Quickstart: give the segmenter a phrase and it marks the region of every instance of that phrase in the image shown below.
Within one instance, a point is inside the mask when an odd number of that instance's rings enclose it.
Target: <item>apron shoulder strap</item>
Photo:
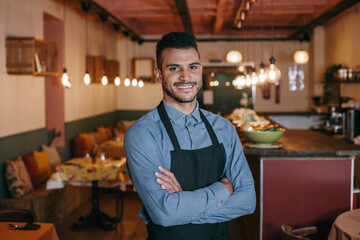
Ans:
[[[200,115],[205,124],[205,125],[210,136],[211,140],[213,144],[213,145],[218,144],[219,144],[218,138],[217,137],[213,129],[208,121],[200,109],[199,108]]]
[[[180,148],[180,146],[178,140],[176,136],[173,128],[171,124],[170,119],[167,113],[166,112],[163,102],[161,101],[157,108],[160,118],[162,121],[169,136],[175,150],[179,150]]]

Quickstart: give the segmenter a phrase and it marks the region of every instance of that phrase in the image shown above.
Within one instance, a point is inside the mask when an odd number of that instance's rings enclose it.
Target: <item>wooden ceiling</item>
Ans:
[[[132,35],[134,40],[145,41],[157,41],[161,35],[173,31],[188,31],[193,33],[199,41],[238,40],[269,40],[273,38],[278,40],[301,39],[306,40],[314,27],[325,24],[342,15],[354,11],[360,11],[360,0],[77,0],[81,3],[90,3],[92,11],[106,11],[115,28],[127,35]],[[246,13],[245,18],[240,29],[235,28],[241,15],[241,11],[245,5],[246,1],[251,1],[251,8]]]

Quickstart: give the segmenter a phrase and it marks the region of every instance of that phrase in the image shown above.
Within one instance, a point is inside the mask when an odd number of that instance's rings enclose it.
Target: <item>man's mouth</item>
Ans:
[[[184,82],[180,83],[175,83],[174,86],[180,89],[189,89],[196,85],[196,83],[194,82]]]

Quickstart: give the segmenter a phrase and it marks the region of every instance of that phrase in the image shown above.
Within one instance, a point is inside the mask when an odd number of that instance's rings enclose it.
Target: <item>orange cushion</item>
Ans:
[[[41,182],[39,174],[39,170],[36,162],[32,154],[28,154],[22,157],[22,158],[25,165],[30,176],[31,181],[34,189],[38,189],[41,185]]]
[[[103,137],[103,138],[105,141],[109,138],[108,137],[106,130],[103,126],[101,126],[97,128],[97,131],[101,133]]]
[[[46,182],[51,175],[52,174],[50,162],[48,155],[46,151],[40,151],[42,152],[36,151],[34,149],[33,153],[34,159],[38,166],[39,172],[40,180],[42,183]]]
[[[86,142],[84,138],[78,137],[74,137],[72,141],[72,149],[73,157],[83,157],[85,153],[87,150]]]
[[[92,150],[94,146],[93,147],[93,143],[92,141],[87,133],[81,133],[80,132],[79,137],[84,138],[86,143],[86,147],[88,151],[92,151]]]

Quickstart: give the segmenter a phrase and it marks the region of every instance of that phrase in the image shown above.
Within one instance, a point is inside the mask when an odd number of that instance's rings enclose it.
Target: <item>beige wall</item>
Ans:
[[[343,17],[337,21],[325,27],[325,31],[326,65],[327,66],[334,64],[340,64],[346,66],[350,68],[360,67],[360,14],[359,9]],[[341,96],[355,97],[357,101],[360,101],[360,84],[359,83],[355,84],[341,84]]]
[[[10,75],[6,74],[5,57],[5,37],[10,36],[32,36],[39,39],[43,39],[43,13],[46,12],[62,20],[62,4],[54,0],[36,0],[32,1],[24,0],[0,0],[0,34],[4,37],[0,38],[0,55],[2,59],[0,66],[0,137],[33,130],[45,127],[45,100],[44,77]],[[85,71],[85,58],[86,54],[85,43],[85,18],[74,10],[68,9],[66,17],[65,34],[65,62],[73,87],[65,91],[65,121],[67,122],[118,110],[149,110],[156,106],[162,97],[161,86],[157,84],[145,84],[144,88],[124,87],[123,82],[120,87],[110,86],[104,87],[98,84],[86,86],[82,83],[82,78]],[[280,104],[274,104],[274,90],[272,86],[271,99],[267,100],[262,98],[260,88],[257,89],[255,110],[260,111],[304,111],[309,110],[312,104],[310,98],[315,91],[312,82],[319,83],[319,70],[312,79],[314,67],[308,65],[313,63],[313,59],[305,67],[305,90],[301,92],[288,92],[287,70],[292,60],[293,52],[299,48],[301,43],[294,41],[274,42],[274,55],[277,60],[276,64],[282,71]],[[358,42],[360,38],[360,13],[352,13],[324,28],[325,66],[335,63],[347,64],[350,68],[360,64],[360,46]],[[155,57],[155,43],[135,44],[108,26],[105,29],[105,56],[109,59],[118,59],[120,63],[120,76],[123,81],[126,76],[131,76],[131,57]],[[207,62],[211,59],[220,59],[225,60],[225,55],[229,49],[237,48],[242,52],[244,61],[254,61],[257,67],[261,61],[260,42],[218,42],[213,43],[199,42],[199,48],[203,62]],[[103,55],[103,29],[99,20],[92,19],[89,23],[89,38],[88,55]],[[355,96],[359,101],[360,84],[343,86],[343,96]],[[271,57],[271,42],[264,42],[264,63]],[[317,41],[312,47],[317,46],[321,48],[321,33]],[[311,50],[309,43],[303,43],[302,47],[307,50]],[[320,54],[315,50],[309,51],[311,59],[313,54]]]

